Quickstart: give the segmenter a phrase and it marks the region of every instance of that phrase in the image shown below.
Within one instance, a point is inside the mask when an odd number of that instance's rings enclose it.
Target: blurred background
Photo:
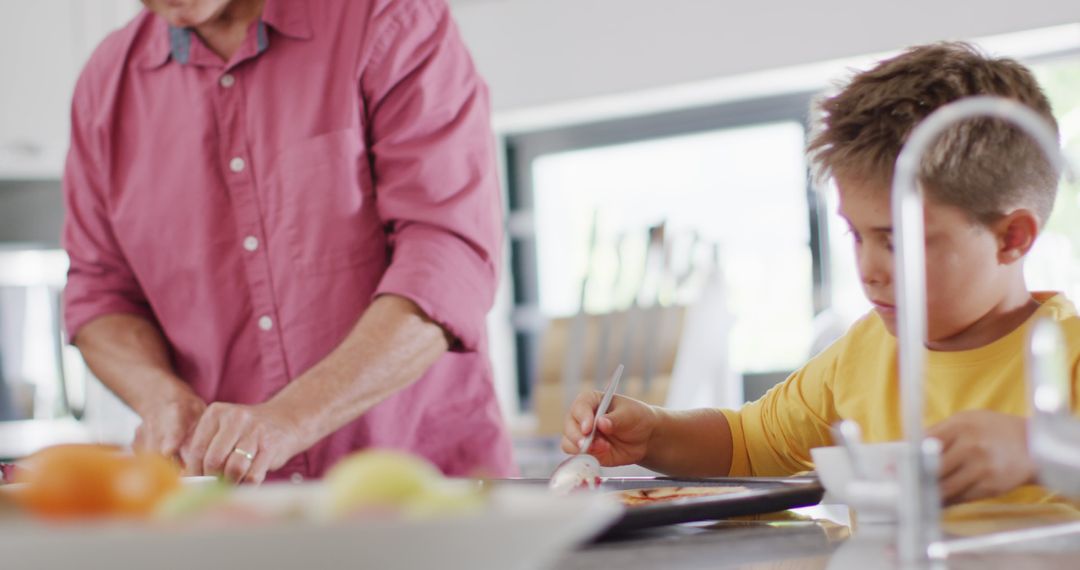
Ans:
[[[813,100],[849,74],[912,44],[941,40],[970,40],[994,54],[1016,57],[1033,67],[1053,103],[1067,151],[1080,159],[1080,2],[1031,0],[1020,7],[1008,0],[884,3],[853,0],[741,3],[704,0],[449,0],[477,66],[491,86],[505,197],[507,242],[503,287],[489,320],[493,362],[502,408],[515,433],[518,459],[525,474],[546,475],[558,457],[555,440],[567,402],[581,389],[600,385],[619,361],[627,366],[626,392],[650,401],[675,407],[734,406],[760,395],[840,334],[867,309],[855,272],[850,240],[836,214],[835,191],[813,186],[803,154]],[[59,182],[67,146],[69,102],[76,76],[98,41],[142,9],[136,0],[0,0],[0,376],[0,458],[16,458],[50,442],[73,440],[129,441],[137,419],[97,383],[62,335],[58,302],[67,263],[57,241],[63,214]],[[1063,185],[1053,217],[1027,266],[1031,286],[1080,295],[1080,194],[1076,185]]]

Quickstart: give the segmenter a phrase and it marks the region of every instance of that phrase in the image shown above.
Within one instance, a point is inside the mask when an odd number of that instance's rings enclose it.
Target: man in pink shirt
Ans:
[[[99,45],[77,83],[72,112],[72,141],[64,181],[67,215],[63,237],[71,262],[65,298],[66,327],[94,373],[142,416],[135,446],[181,457],[189,474],[223,473],[235,480],[321,476],[340,456],[369,445],[405,449],[426,457],[449,474],[507,475],[512,470],[509,443],[497,406],[486,349],[485,318],[496,288],[502,214],[489,123],[489,98],[442,0],[143,0],[149,9]]]

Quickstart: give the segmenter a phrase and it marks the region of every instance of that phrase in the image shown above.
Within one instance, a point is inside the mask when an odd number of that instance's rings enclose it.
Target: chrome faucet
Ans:
[[[1060,171],[1066,166],[1055,133],[1038,114],[1018,102],[998,97],[978,96],[963,99],[939,108],[916,126],[898,156],[892,186],[892,223],[896,247],[895,270],[898,299],[898,340],[902,416],[908,456],[901,464],[899,503],[898,549],[902,560],[909,563],[927,560],[929,547],[940,540],[940,504],[937,482],[938,460],[941,446],[925,442],[923,424],[925,357],[927,325],[925,262],[924,201],[917,178],[923,154],[953,123],[977,117],[991,117],[1011,122],[1035,140],[1054,167]]]
[[[1029,450],[1037,466],[1040,482],[1049,489],[1071,497],[1080,497],[1080,421],[1072,416],[1071,401],[1072,392],[1071,377],[1067,363],[1065,342],[1059,324],[1048,318],[1043,318],[1036,323],[1031,333],[1027,360],[1032,410],[1028,434]]]
[[[1080,497],[1080,420],[1073,417],[1070,402],[1072,380],[1066,356],[1066,346],[1060,324],[1051,318],[1042,317],[1035,322],[1030,333],[1025,360],[1029,381],[1029,394],[1032,410],[1028,431],[1029,452],[1034,460],[1040,483],[1048,489],[1073,498]],[[1056,540],[1067,540],[1074,543],[1080,532],[1080,522],[1072,521],[1029,528],[958,538],[929,545],[929,557],[935,561],[943,561],[954,555],[1004,548],[1016,548],[1023,543],[1037,543],[1052,544]]]

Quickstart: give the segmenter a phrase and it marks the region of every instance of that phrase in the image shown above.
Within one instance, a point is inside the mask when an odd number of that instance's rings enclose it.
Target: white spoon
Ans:
[[[598,431],[597,422],[606,412],[616,391],[625,366],[620,364],[605,388],[603,396],[594,416],[593,429],[585,439],[577,454],[569,457],[557,466],[552,475],[549,482],[549,488],[559,494],[566,494],[577,489],[594,489],[600,486],[600,464],[595,457],[587,453]]]

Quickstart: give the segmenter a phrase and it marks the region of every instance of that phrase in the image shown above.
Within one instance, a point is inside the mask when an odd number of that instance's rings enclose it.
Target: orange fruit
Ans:
[[[16,499],[26,510],[46,518],[63,519],[107,516],[114,515],[135,516],[149,513],[162,498],[180,485],[179,470],[170,460],[153,454],[124,455],[114,448],[94,445],[64,445],[44,449],[25,460],[16,474],[16,483],[24,484],[15,494]]]
[[[124,465],[116,475],[112,487],[114,511],[121,514],[142,515],[151,513],[162,498],[180,487],[179,469],[176,463],[158,454],[146,453],[139,453],[132,457],[125,457]]]

